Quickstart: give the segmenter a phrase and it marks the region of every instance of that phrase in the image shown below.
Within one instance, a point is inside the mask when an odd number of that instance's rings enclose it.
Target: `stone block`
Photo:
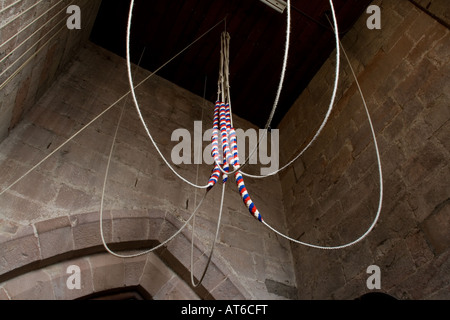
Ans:
[[[52,285],[51,280],[48,274],[41,270],[36,270],[38,271],[33,271],[15,278],[7,282],[4,287],[8,293],[12,300],[54,300],[55,298]]]
[[[124,260],[124,276],[125,286],[134,286],[139,285],[142,274],[145,267],[146,262],[147,258],[146,255],[142,255],[134,258],[129,258]]]
[[[223,213],[225,214],[222,217],[222,222],[221,226],[228,225],[232,227],[238,228],[246,232],[257,235],[261,232],[260,225],[248,212],[238,212],[232,210]]]
[[[188,238],[187,234],[182,233],[177,236],[166,245],[168,252],[170,256],[176,258],[183,268],[177,269],[173,271],[182,274],[189,270],[191,265],[191,244],[190,233]],[[195,264],[198,259],[204,254],[204,244],[200,243],[200,242],[197,238],[194,242],[193,260]],[[168,237],[161,237],[160,243],[168,239]],[[197,246],[201,245],[203,247],[201,249]],[[171,233],[172,236],[175,232]]]
[[[420,268],[434,258],[434,255],[425,237],[424,233],[420,231],[416,231],[408,235],[405,240],[412,257],[414,259],[416,268]]]
[[[98,194],[103,186],[104,178],[104,172],[95,172],[86,166],[81,167],[63,159],[60,159],[60,161],[54,165],[54,172],[53,174],[56,180],[62,181],[64,183],[60,189],[60,192],[66,193],[62,198],[56,200],[63,206],[70,204],[72,201],[67,198],[67,194],[70,193],[70,188],[74,186],[77,190],[75,192],[73,201],[78,192],[80,197],[83,191],[89,193],[92,197],[95,189]]]
[[[389,243],[381,253],[381,256],[375,260],[375,264],[379,266],[381,270],[382,281],[381,285],[382,289],[386,291],[391,289],[392,287],[414,274],[415,270],[414,263],[404,240],[395,239]]]
[[[391,20],[389,24],[387,25],[389,29],[385,30],[384,29],[385,35],[382,40],[382,49],[387,53],[396,52],[396,50],[404,49],[405,50],[408,46],[400,45],[396,46],[400,40],[405,38],[405,32],[414,22],[420,14],[417,10],[411,10],[411,8],[406,9],[402,10],[405,12],[398,12],[396,8],[391,8],[384,11],[386,18]],[[408,38],[409,41],[413,42],[412,40]]]
[[[450,218],[449,220],[450,212],[450,197],[444,201],[436,206],[433,211],[420,225],[428,242],[432,247],[436,255],[439,255],[444,252],[447,251],[450,245]]]
[[[106,156],[96,152],[96,149],[90,149],[73,141],[71,141],[62,148],[60,150],[58,154],[60,158],[60,162],[68,162],[77,166],[81,168],[89,168],[91,172],[94,172],[103,176],[106,168],[107,159]]]
[[[148,221],[149,228],[148,235],[149,233],[149,238],[153,239],[157,239],[161,231],[162,226],[164,221],[164,216],[166,215],[162,211],[154,209],[149,209],[147,210],[149,217],[149,223]]]
[[[113,213],[113,242],[121,242],[142,240],[146,240],[148,237],[148,219],[142,217],[120,218],[116,218]]]
[[[393,99],[389,98],[383,101],[380,107],[370,110],[371,119],[374,127],[375,133],[382,132],[387,125],[400,113],[402,109],[400,107]],[[370,136],[369,141],[373,140],[371,135],[373,134],[369,131]]]
[[[426,297],[427,300],[439,300],[448,301],[450,296],[450,285],[448,286],[447,286],[437,290],[437,291]]]
[[[13,111],[10,128],[11,126],[11,128],[15,127],[23,117],[24,114],[28,106],[26,104],[27,97],[29,93],[31,78],[27,77],[20,85],[17,92],[15,101],[15,105]]]
[[[249,234],[239,229],[225,226],[221,229],[220,234],[220,239],[219,237],[221,243],[225,243],[230,246],[235,248],[239,248],[246,251],[259,253],[263,253],[263,245],[257,236],[253,235],[254,234]]]
[[[78,189],[73,188],[67,185],[63,184],[61,187],[55,200],[55,206],[59,208],[64,210],[69,213],[89,212],[99,207],[100,199],[91,193]]]
[[[89,126],[73,140],[82,146],[82,147],[87,149],[87,151],[94,151],[99,153],[103,155],[108,155],[111,147],[112,141],[112,136],[103,133],[99,130]]]
[[[68,217],[61,217],[35,223],[35,224],[38,235],[41,251],[42,258],[44,259],[56,256],[56,255],[72,251],[74,248],[74,244],[71,226],[70,222]]]
[[[165,285],[159,291],[153,298],[155,300],[198,300],[200,299],[190,287],[184,281],[177,277],[174,277]]]
[[[367,241],[364,241],[354,246],[356,247],[347,250],[343,250],[340,254],[341,258],[340,260],[346,281],[347,282],[358,277],[361,273],[366,273],[367,267],[373,264],[373,254]]]
[[[22,172],[26,172],[26,167],[23,166],[19,163],[11,159],[6,158],[5,160],[0,160],[0,175],[2,178],[1,186],[2,190],[7,187],[12,183],[18,178],[20,177]],[[4,156],[0,155],[0,159]]]
[[[150,295],[155,296],[168,281],[175,275],[157,256],[149,254],[147,260],[141,279],[140,284]]]
[[[294,272],[292,268],[285,267],[285,263],[280,263],[279,260],[266,257],[264,261],[265,263],[265,268],[264,272],[266,279],[270,279],[279,283],[282,283],[289,286],[295,286],[295,279]]]
[[[429,109],[424,112],[424,120],[430,127],[433,134],[441,128],[450,118],[450,111],[448,107],[448,102],[449,96],[442,95],[437,98],[432,100],[428,105]],[[447,83],[450,84],[450,77]]]
[[[344,215],[341,203],[333,197],[329,199],[328,204],[326,205],[321,204],[323,214],[318,214],[315,219],[315,223],[325,228],[329,229],[335,226],[340,222]]]
[[[420,157],[416,156],[412,159],[406,162],[404,168],[404,179],[406,184],[410,186],[415,185],[418,181],[422,180],[436,170],[438,170],[444,165],[445,161],[445,156],[442,152],[439,147],[430,142],[425,144],[424,144],[418,153],[420,155],[425,155]]]
[[[396,282],[398,283],[397,287],[408,295],[412,299],[419,300],[430,296],[434,293],[437,293],[448,285],[450,280],[449,278],[450,270],[450,262],[449,253],[447,252],[440,255],[440,256],[429,262],[420,268],[414,273],[401,282]]]
[[[112,255],[99,254],[88,257],[91,268],[93,285],[95,292],[99,292],[113,288],[121,288],[125,286],[125,280],[124,265],[123,260]]]
[[[297,296],[297,288],[293,286],[289,286],[284,283],[280,283],[276,281],[268,279],[266,279],[265,282],[266,287],[268,292],[271,293],[275,294],[279,296],[282,296],[288,299],[296,300]]]
[[[240,277],[244,277],[257,280],[258,276],[255,271],[255,264],[252,253],[246,251],[223,245],[217,246],[216,252],[220,253],[221,257],[229,263],[236,274],[239,274]],[[204,267],[200,267],[198,262],[197,271],[204,269]]]
[[[333,300],[353,300],[358,298],[368,291],[366,284],[366,279],[367,281],[366,275],[368,274],[364,274],[349,280],[340,288],[336,290],[330,295]]]
[[[63,116],[56,112],[49,109],[46,113],[42,113],[36,120],[34,123],[39,126],[48,130],[57,135],[68,138],[72,134],[77,130],[81,128],[76,121],[66,116]]]
[[[434,61],[438,61],[441,65],[445,65],[445,61],[448,61],[449,57],[449,46],[450,40],[449,42],[450,35],[447,31],[444,36],[439,40],[436,43],[433,49],[427,53],[428,57]]]
[[[448,136],[450,136],[450,122],[447,122],[441,127],[437,131],[435,135],[436,138],[439,142],[446,150],[450,150],[450,139],[447,139]]]
[[[334,183],[338,181],[343,174],[352,163],[353,162],[353,158],[352,154],[353,148],[350,144],[347,144],[342,147],[333,159],[328,163],[327,167],[327,171],[330,181]]]
[[[93,293],[94,291],[93,287],[91,266],[86,258],[79,258],[81,259],[70,260],[52,265],[46,268],[46,273],[50,276],[54,294],[56,300],[73,300]],[[68,273],[69,266],[76,266],[80,268],[80,289],[69,289],[67,285],[68,278],[74,273]]]
[[[245,299],[244,295],[239,291],[229,278],[227,278],[221,282],[216,288],[210,292],[213,298],[217,300],[241,300]]]
[[[444,36],[445,32],[441,29],[437,22],[431,20],[431,24],[430,21],[427,26],[427,32],[418,33],[413,37],[419,37],[418,41],[407,57],[408,61],[413,65],[417,65],[425,56],[427,56],[430,51],[434,51],[432,49],[434,44],[439,38]],[[429,19],[431,17],[426,17]],[[422,16],[426,16],[425,14]]]
[[[353,163],[349,167],[346,172],[346,176],[350,183],[355,184],[369,174],[377,175],[378,171],[378,164],[375,148],[372,143],[354,159]],[[382,162],[382,167],[384,170],[386,160],[383,161],[386,157],[383,156],[381,160]],[[396,153],[395,156],[399,156]]]
[[[222,263],[217,262],[214,254],[212,261],[208,267],[208,269],[201,284],[209,293],[217,286],[227,277],[225,273],[218,267]],[[206,257],[198,261],[194,266],[196,270],[201,270],[202,272],[206,265],[205,264]],[[201,297],[205,299],[208,297]]]
[[[2,245],[0,247],[0,255],[3,257],[0,261],[0,273],[3,274],[9,271],[11,271],[41,259],[41,253],[38,239],[35,234],[32,226],[27,226],[23,227],[17,227],[13,236],[7,236],[8,240],[2,241]]]
[[[337,263],[331,264],[329,269],[325,272],[318,275],[317,280],[315,284],[312,288],[311,297],[313,299],[318,299],[320,298],[327,299],[331,298],[331,293],[335,291],[340,289],[345,283],[345,278],[342,270],[339,268]]]
[[[45,157],[45,153],[35,148],[24,143],[18,142],[20,143],[15,144],[13,149],[8,153],[5,154],[9,159],[14,160],[20,163],[26,164],[26,165],[31,167],[40,161]]]
[[[419,91],[432,75],[436,73],[437,69],[430,61],[430,60],[425,58],[420,62],[414,70],[401,81],[397,87],[393,92],[394,98],[401,107],[405,108],[412,99],[417,95]]]
[[[101,245],[102,243],[100,235],[99,212],[90,212],[88,213],[83,213],[72,215],[70,217],[70,222],[71,222],[74,245],[75,250],[90,248]],[[112,236],[112,232],[111,215],[109,211],[105,211],[103,214],[103,231],[105,239],[107,243],[111,242]]]
[[[407,202],[401,199],[395,203],[392,210],[386,209],[384,212],[386,216],[385,220],[391,231],[400,237],[404,237],[412,231],[416,225],[415,214]]]
[[[44,204],[49,203],[56,197],[57,191],[57,186],[55,182],[47,177],[48,176],[37,171],[33,171],[28,174],[24,179],[10,189],[20,194],[24,197],[33,201],[37,201]]]
[[[290,242],[283,238],[276,238],[272,239],[264,239],[264,256],[268,256],[272,259],[280,261],[281,263],[285,263],[290,264],[292,260],[292,257],[290,247]]]
[[[433,106],[433,101],[437,100],[443,95],[448,97],[448,91],[442,90],[443,86],[445,88],[450,82],[450,76],[449,78],[450,69],[448,65],[442,66],[438,66],[434,65],[431,61],[426,58],[424,58],[422,62],[426,62],[433,65],[429,69],[436,68],[436,70],[432,70],[431,73],[425,74],[429,76],[426,80],[424,80],[420,87],[417,91],[417,96],[423,103],[426,107],[428,105]]]
[[[10,298],[4,288],[0,288],[0,300],[2,301],[6,300],[10,300]]]
[[[51,132],[32,123],[30,124],[26,124],[23,130],[20,134],[20,139],[25,143],[40,150],[45,151],[49,149],[55,142],[61,140],[56,135]]]

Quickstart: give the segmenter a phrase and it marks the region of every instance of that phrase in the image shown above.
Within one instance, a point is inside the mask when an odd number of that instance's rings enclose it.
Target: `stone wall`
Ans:
[[[5,138],[10,130],[16,126],[27,112],[39,99],[63,70],[81,46],[88,38],[101,1],[78,0],[73,2],[52,0],[46,1],[22,0],[24,1],[2,0],[0,4],[0,119],[0,141]],[[65,24],[70,15],[65,12],[70,3],[80,6],[81,12],[81,29],[69,30]]]
[[[126,106],[118,133],[105,192],[104,230],[106,239],[115,249],[130,252],[153,247],[169,238],[187,219],[204,193],[180,181],[165,165],[150,142],[138,118],[130,98],[121,101],[0,198],[0,293],[4,290],[7,297],[14,298],[15,283],[23,283],[30,271],[38,266],[47,268],[33,274],[44,278],[40,281],[56,293],[48,298],[70,296],[59,277],[48,273],[62,268],[53,265],[64,263],[68,259],[81,259],[104,251],[99,233],[99,214],[101,194],[107,161],[121,108]],[[124,60],[90,43],[79,53],[69,69],[63,73],[0,146],[0,191],[16,179],[127,92],[129,87]],[[195,294],[202,299],[283,299],[296,297],[294,270],[288,242],[277,237],[249,214],[238,193],[234,178],[230,178],[227,186],[220,234],[209,270],[200,289],[195,289]],[[212,126],[213,105],[199,97],[155,75],[136,90],[150,131],[165,157],[171,162],[171,151],[179,142],[170,140],[174,130],[184,128],[193,134],[195,121],[202,121],[203,131]],[[209,192],[196,218],[196,236],[194,250],[194,275],[199,278],[205,266],[215,233],[221,193],[220,183]],[[286,230],[282,205],[281,186],[276,176],[263,182],[246,179],[247,187],[260,211],[277,229]],[[190,226],[155,254],[186,283],[190,285],[191,230]],[[174,168],[185,178],[203,185],[207,183],[212,166],[179,164]],[[103,278],[110,283],[123,283],[113,279],[117,265],[127,265],[103,256]],[[153,277],[138,268],[123,268],[126,278]],[[168,286],[176,287],[173,283],[153,289],[152,297],[170,298]],[[136,84],[151,73],[141,69],[134,72]],[[254,128],[248,122],[235,117],[235,128]],[[84,292],[91,293],[92,282],[98,283],[95,277],[86,282],[88,286]],[[93,268],[91,263],[84,274],[91,278]],[[35,291],[28,289],[26,294],[18,297],[33,297]],[[249,165],[250,173],[259,173],[259,169]],[[211,142],[204,141],[204,149]],[[184,291],[185,284],[178,288]]]
[[[410,2],[417,6],[419,9],[424,11],[430,14],[434,18],[440,21],[448,27],[450,24],[450,9],[446,0],[410,0]]]
[[[363,15],[342,41],[359,78],[374,125],[381,154],[384,182],[384,196],[381,216],[375,228],[365,240],[349,248],[336,251],[324,251],[292,244],[299,299],[354,299],[370,291],[366,286],[368,265],[379,265],[381,272],[381,291],[400,299],[448,299],[450,295],[450,218],[449,128],[450,74],[450,33],[448,29],[408,1],[379,0],[372,3],[381,7],[381,30],[369,30],[366,26],[367,15]],[[378,203],[379,178],[373,141],[362,102],[347,64],[343,57],[337,102],[334,111],[320,137],[295,164],[280,175],[289,234],[297,239],[319,245],[336,246],[355,240],[366,231],[374,218]],[[334,79],[335,58],[334,52],[293,106],[280,125],[282,164],[291,159],[309,141],[322,121],[328,106]]]

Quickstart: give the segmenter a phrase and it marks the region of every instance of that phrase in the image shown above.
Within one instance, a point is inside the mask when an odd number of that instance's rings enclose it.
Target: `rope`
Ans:
[[[22,2],[24,0],[17,0],[19,1],[14,1],[16,2],[12,3],[9,5],[0,10],[0,14],[4,12],[14,6],[18,3]]]
[[[39,4],[45,0],[40,0],[29,7],[16,16],[12,19],[6,23],[0,26],[0,29],[2,29],[11,23],[19,18],[24,14],[26,13]],[[22,1],[23,0],[20,0],[13,3],[2,10],[1,9],[0,13],[2,13],[13,6]]]
[[[198,205],[195,209],[191,216],[181,228],[170,237],[166,240],[160,244],[152,248],[138,253],[127,255],[117,253],[111,250],[107,244],[104,236],[103,225],[103,214],[104,200],[107,181],[108,178],[110,165],[119,129],[123,116],[127,101],[126,99],[121,109],[121,111],[116,127],[107,163],[102,191],[100,207],[100,232],[102,243],[105,249],[111,254],[117,257],[122,258],[131,258],[136,257],[147,254],[165,245],[174,238],[186,227],[189,222],[195,215],[198,210],[206,196],[206,192]],[[139,60],[139,65],[143,56],[145,49],[145,47]],[[112,223],[112,217],[111,220]]]
[[[202,144],[199,144],[199,150],[197,151],[198,153],[199,158],[197,159],[196,174],[196,179],[195,183],[198,184],[199,168],[201,162],[202,154]],[[207,80],[207,76],[205,76],[204,88],[203,93],[203,101],[201,111],[201,121],[203,121],[203,118],[206,100],[206,96]],[[197,189],[195,189],[194,192],[194,205],[198,204],[197,203]]]
[[[23,45],[25,43],[35,35],[39,32],[48,24],[62,12],[66,9],[64,8],[61,10],[47,21],[47,22],[40,27],[24,40],[10,52],[1,59],[0,62],[1,63],[4,61]],[[1,76],[13,65],[34,47],[58,25],[67,19],[68,18],[64,17],[60,20],[47,32],[27,50],[18,58],[12,63],[11,63],[9,67],[3,71],[0,75]]]
[[[154,140],[144,119],[142,115],[138,101],[135,92],[133,82],[133,78],[131,74],[130,49],[130,40],[131,28],[132,16],[134,5],[134,0],[131,0],[128,18],[126,38],[126,53],[127,67],[128,77],[130,85],[132,98],[138,114],[140,120],[145,130],[147,135],[161,158],[173,173],[180,179],[186,183],[196,188],[202,189],[206,189],[210,186],[207,184],[202,186],[191,182],[179,174],[170,164],[167,160],[162,153]],[[211,31],[225,20],[224,18],[195,40],[182,50],[166,63],[166,64],[170,62],[187,49]]]
[[[195,233],[194,235],[195,225],[195,213],[193,219],[192,226],[191,249],[191,261],[190,259],[191,267],[191,282],[193,287],[198,287],[202,282],[205,276],[210,264],[215,247],[218,237],[221,221],[223,209],[225,190],[226,183],[223,183],[222,190],[220,206],[219,213],[216,230],[215,237],[213,241],[209,256],[208,255],[208,260],[199,281],[195,284],[194,276],[193,255],[194,243]]]
[[[243,172],[240,172],[245,176],[258,179],[263,178],[274,175],[282,171],[292,165],[297,159],[303,155],[305,151],[309,149],[319,136],[327,123],[331,114],[335,102],[339,79],[340,59],[340,45],[338,28],[337,21],[333,1],[329,0],[333,19],[335,35],[336,49],[336,58],[335,79],[333,87],[333,91],[327,112],[322,122],[317,131],[313,137],[310,141],[293,159],[283,166],[277,170],[271,173],[264,175],[254,175]],[[263,134],[263,138],[267,133],[267,127]]]
[[[107,177],[109,170],[110,162],[114,146],[114,142],[113,142],[108,160],[102,193],[100,213],[100,232],[103,245],[108,252],[113,255],[120,258],[131,258],[147,254],[163,246],[174,238],[185,228],[192,218],[194,218],[197,212],[207,195],[209,190],[207,190],[192,214],[182,227],[167,240],[151,249],[135,254],[125,255],[116,253],[109,248],[104,238],[103,227],[103,210],[104,196],[106,185]],[[148,135],[154,146],[164,161],[175,174],[181,179],[191,185],[198,188],[205,188],[209,186],[200,187],[180,176],[170,165],[162,154],[154,141],[144,120],[137,101],[134,89],[133,78],[131,73],[130,52],[129,48],[130,42],[130,33],[132,13],[134,1],[131,1],[128,20],[127,35],[127,68],[132,97],[140,119]],[[170,62],[205,35],[211,31],[223,21],[221,21],[214,26],[181,51],[161,67],[164,66]],[[216,240],[215,240],[210,255],[209,259],[202,278],[203,279],[210,262]],[[113,141],[115,141],[121,119],[123,112],[123,108],[121,113]],[[219,216],[218,227],[216,234],[216,239],[217,239],[218,232],[222,211],[222,204]],[[222,202],[223,204],[224,190],[223,191]]]
[[[64,142],[56,148],[35,165],[27,171],[7,187],[0,192],[0,197],[9,190],[37,168],[76,137],[97,120],[131,93],[131,90],[129,90],[109,106],[90,121],[76,132]],[[147,76],[141,81],[132,88],[135,90],[148,80],[155,75],[168,64],[183,52],[188,49],[192,45],[214,29],[219,23],[218,23],[191,43],[162,65],[153,72]],[[3,83],[0,87],[2,90],[4,84]],[[64,29],[63,27],[60,31]],[[50,40],[46,41],[49,42]]]
[[[218,136],[219,132],[219,116],[220,102],[216,102],[214,111],[213,128],[213,133],[211,138],[212,144],[211,143],[212,149],[211,154],[214,159],[215,163],[214,169],[212,171],[208,184],[208,189],[211,189],[217,182],[220,176],[220,168],[219,164],[220,160],[219,149],[219,140]]]
[[[258,148],[261,142],[265,139],[266,135],[274,116],[276,110],[278,106],[279,100],[283,86],[287,67],[288,54],[290,45],[291,21],[291,9],[290,0],[287,0],[287,10],[286,35],[285,48],[283,57],[283,61],[279,84],[277,90],[276,96],[263,134],[258,141],[257,144],[249,154],[248,156],[241,165],[239,169],[235,169],[228,174],[233,174],[245,167],[249,162],[250,158],[251,158]],[[218,163],[215,163],[218,165],[218,169],[224,173],[225,173]],[[227,86],[227,90],[229,93],[229,83]],[[241,171],[244,176],[249,174],[245,174]],[[224,101],[224,99],[221,100]]]
[[[0,90],[4,89],[5,86],[29,63],[33,60],[42,49],[46,47],[48,43],[54,39],[59,33],[65,29],[67,28],[64,24],[63,26],[54,33],[43,45],[39,48],[26,60],[1,84],[0,85]],[[19,59],[15,60],[0,76],[4,74],[7,70],[9,70],[11,66],[17,62],[17,61],[25,55],[22,55]]]
[[[119,129],[123,116],[127,101],[126,99],[123,104],[113,138],[107,163],[102,191],[100,209],[100,232],[102,243],[106,251],[115,256],[119,258],[132,258],[140,256],[145,255],[154,251],[163,246],[175,238],[188,224],[191,219],[194,219],[193,226],[193,232],[194,234],[195,216],[197,212],[204,200],[207,194],[207,191],[193,212],[190,217],[181,228],[170,237],[166,240],[160,244],[152,248],[138,253],[126,255],[124,254],[119,254],[110,249],[106,242],[104,235],[103,226],[103,213],[104,201],[106,186],[107,181],[109,173],[109,169]],[[215,240],[211,251],[209,260],[202,277],[201,281],[196,286],[200,284],[203,278],[209,265],[214,248],[216,240]],[[222,208],[221,209],[218,224],[218,229],[221,220]],[[144,53],[145,48],[141,55],[138,65],[139,65]],[[195,197],[194,203],[196,203],[196,192]],[[222,195],[222,205],[223,203],[223,193]],[[216,238],[217,239],[218,230],[217,229]],[[193,260],[191,252],[191,262]],[[197,180],[198,178],[198,170],[197,172]],[[206,85],[206,79],[205,81],[205,87]],[[192,241],[192,247],[193,245],[193,239]],[[112,217],[111,220],[112,223]]]
[[[3,47],[5,45],[15,37],[17,36],[33,24],[38,20],[45,15],[54,8],[62,2],[64,1],[62,0],[61,0],[51,7],[46,11],[36,18],[31,22],[13,35],[7,40],[0,44],[0,47]],[[44,26],[57,15],[58,15],[61,11],[56,14],[49,20],[44,24]],[[28,38],[22,42],[22,43],[18,45],[21,46],[24,42],[28,40],[30,38]],[[6,57],[1,60],[0,61],[1,63]]]
[[[353,76],[358,89],[365,109],[374,143],[375,150],[376,154],[379,174],[379,201],[377,211],[374,219],[372,223],[366,231],[360,237],[353,241],[343,245],[335,246],[325,246],[315,245],[296,240],[278,231],[269,225],[267,222],[263,221],[264,224],[270,229],[279,235],[289,240],[302,245],[318,249],[330,250],[334,250],[346,248],[351,246],[365,239],[375,226],[379,219],[382,207],[383,197],[383,180],[381,160],[377,141],[375,132],[369,111],[367,105],[365,98],[356,75],[348,57],[341,42],[342,51],[347,61]]]
[[[201,199],[199,203],[191,215],[181,227],[181,228],[165,241],[154,247],[145,251],[139,253],[127,255],[115,253],[115,252],[111,250],[104,239],[103,230],[102,216],[101,214],[100,221],[100,228],[102,241],[103,245],[108,252],[113,255],[119,258],[132,258],[148,254],[160,248],[165,245],[172,240],[185,228],[201,206],[208,193],[209,192],[205,192],[204,196]]]
[[[229,42],[230,38],[227,32],[221,33],[221,46],[220,65],[218,85],[218,97],[221,92],[222,102],[217,101],[215,106],[213,124],[212,147],[211,154],[214,159],[215,163],[208,185],[208,191],[217,183],[221,171],[224,172],[223,176],[224,182],[226,181],[230,166],[234,169],[234,173],[237,186],[242,199],[244,203],[247,207],[251,215],[262,222],[262,217],[250,197],[247,190],[242,176],[239,171],[240,166],[239,162],[237,141],[235,129],[232,125],[232,115],[230,107],[229,84]],[[220,165],[219,140],[219,126],[222,147],[223,151],[223,170]]]
[[[0,85],[0,89],[3,89],[9,81],[17,75],[19,71],[23,69],[25,65],[27,65],[37,54],[43,48],[55,37],[63,30],[65,29],[65,25],[64,25],[59,29],[37,50],[12,74]],[[58,22],[43,36],[34,44],[29,48],[19,57],[13,62],[1,73],[0,72],[0,77],[2,76],[14,65],[31,50],[43,39],[49,34],[61,23],[67,19],[65,17]],[[17,48],[13,50],[13,51],[17,49],[18,47]]]

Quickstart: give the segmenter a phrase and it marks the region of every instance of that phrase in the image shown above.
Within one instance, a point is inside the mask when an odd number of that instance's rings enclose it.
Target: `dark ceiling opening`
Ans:
[[[132,62],[153,72],[221,20],[225,20],[161,70],[158,75],[212,102],[216,102],[221,32],[226,29],[231,36],[230,51],[230,82],[231,98],[234,113],[261,128],[265,126],[274,102],[281,74],[286,34],[286,10],[281,14],[259,0],[184,0],[158,1],[136,0],[133,15],[130,46]],[[291,0],[291,40],[285,81],[272,127],[276,127],[289,109],[313,77],[335,48],[334,34],[327,19],[330,14],[330,5],[328,0]],[[91,41],[125,58],[125,44],[127,20],[130,0],[116,0],[114,1],[103,1],[91,35]],[[368,6],[371,0],[335,0],[334,4],[341,38],[348,31]]]

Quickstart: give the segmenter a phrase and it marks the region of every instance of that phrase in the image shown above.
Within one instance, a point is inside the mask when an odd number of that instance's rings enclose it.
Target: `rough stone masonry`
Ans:
[[[381,30],[368,30],[364,14],[342,40],[362,87],[376,131],[383,166],[384,196],[380,220],[374,230],[362,243],[340,251],[320,251],[292,244],[299,299],[353,299],[371,291],[366,287],[367,269],[370,265],[378,265],[381,271],[381,291],[400,299],[448,299],[450,295],[450,183],[449,159],[450,113],[450,33],[448,28],[408,1],[383,0],[372,2],[381,8]],[[343,59],[337,104],[322,134],[316,142],[293,167],[280,174],[287,223],[290,235],[303,241],[330,246],[343,244],[356,239],[368,228],[377,210],[379,182],[375,152],[368,121],[357,89],[347,63]],[[309,140],[321,122],[328,106],[332,88],[335,63],[334,52],[293,106],[280,125],[280,136],[282,155],[281,165],[293,157]],[[292,150],[292,136],[297,137],[298,150]]]

